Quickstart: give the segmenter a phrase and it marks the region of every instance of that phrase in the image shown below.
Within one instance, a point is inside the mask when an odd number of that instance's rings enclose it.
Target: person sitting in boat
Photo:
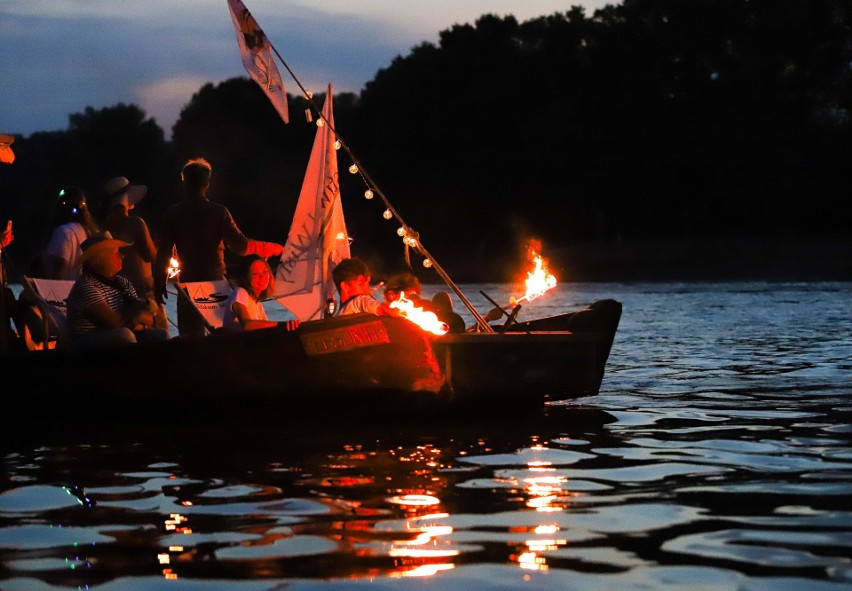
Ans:
[[[239,268],[238,284],[232,292],[227,303],[223,324],[223,328],[231,330],[250,330],[280,326],[284,326],[288,330],[295,330],[299,324],[299,320],[291,320],[280,322],[270,321],[262,304],[263,300],[271,297],[274,291],[274,275],[268,262],[261,255],[253,254],[245,257],[241,260]]]
[[[203,157],[186,161],[181,173],[185,198],[165,211],[156,260],[153,268],[155,297],[159,304],[167,297],[166,288],[169,262],[174,248],[180,264],[180,280],[187,282],[224,280],[226,272],[224,253],[226,247],[239,256],[258,254],[265,258],[279,256],[283,251],[283,245],[272,242],[264,242],[246,237],[238,227],[228,209],[223,205],[209,201],[207,195],[211,184],[212,166]],[[205,331],[203,320],[190,303],[178,298],[177,306],[179,331],[182,336],[203,336]]]
[[[449,333],[462,333],[466,331],[466,327],[465,322],[461,315],[454,311],[451,296],[445,291],[438,291],[433,296],[431,300],[435,313],[439,320],[446,323],[449,327]]]
[[[402,272],[390,276],[385,282],[383,293],[385,303],[389,304],[399,299],[400,295],[404,293],[406,299],[411,300],[414,306],[421,308],[425,310],[435,312],[434,306],[430,301],[422,299],[422,285],[420,281],[416,276],[409,272]]]
[[[344,315],[362,313],[369,313],[382,316],[387,315],[397,316],[401,315],[398,310],[390,308],[388,304],[379,302],[373,297],[370,286],[370,270],[364,261],[354,257],[341,260],[333,270],[332,275],[340,297],[341,303],[338,315]]]
[[[42,256],[41,265],[41,272],[47,279],[75,280],[79,274],[79,259],[82,254],[82,243],[91,236],[97,233],[100,229],[92,217],[88,207],[85,193],[80,187],[70,186],[61,190],[54,217],[54,229]]]
[[[123,254],[119,249],[131,246],[127,242],[115,240],[109,232],[99,232],[82,243],[83,252],[79,259],[82,269],[80,276],[75,282],[68,296],[68,320],[69,334],[72,346],[85,348],[112,344],[163,341],[169,338],[168,331],[154,327],[154,314],[148,303],[140,298],[130,282],[118,274],[122,267]]]

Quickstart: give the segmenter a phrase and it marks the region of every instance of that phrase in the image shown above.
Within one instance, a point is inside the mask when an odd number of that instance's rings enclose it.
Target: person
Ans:
[[[447,324],[449,327],[449,333],[462,333],[466,331],[466,326],[463,318],[453,310],[453,304],[450,295],[445,291],[438,291],[432,297],[431,301],[435,309],[434,310],[438,319]]]
[[[131,245],[123,250],[124,260],[120,274],[131,282],[140,298],[151,301],[155,311],[155,326],[168,331],[168,324],[164,305],[155,301],[153,287],[154,283],[151,265],[156,255],[156,248],[147,225],[143,218],[129,213],[147,193],[147,187],[143,185],[134,185],[125,177],[118,176],[108,180],[105,185],[105,201],[107,210],[104,227],[115,239],[125,241]]]
[[[284,326],[288,330],[295,330],[299,324],[299,320],[291,320],[280,322],[270,321],[262,304],[263,300],[271,296],[274,291],[274,275],[268,262],[261,255],[253,254],[243,258],[240,263],[238,279],[238,284],[233,290],[227,303],[223,327],[230,330],[252,330],[277,326]]]
[[[404,293],[406,299],[412,301],[413,305],[427,311],[435,312],[434,305],[429,301],[422,298],[422,285],[420,281],[416,276],[409,272],[403,272],[392,275],[386,280],[383,291],[384,301],[388,304],[399,299],[400,294]]]
[[[381,316],[385,315],[400,316],[399,311],[390,307],[385,303],[381,303],[373,297],[370,287],[370,272],[368,266],[360,259],[352,257],[341,260],[332,271],[333,280],[338,291],[341,302],[338,315],[344,315],[360,313],[369,313]]]
[[[0,235],[0,250],[8,246],[14,240],[14,236],[12,228],[12,220],[8,220],[5,227],[4,231]]]
[[[280,255],[284,251],[281,244],[248,238],[240,231],[227,207],[208,200],[207,195],[211,185],[212,167],[208,161],[197,157],[186,162],[182,169],[181,174],[185,196],[183,200],[167,209],[164,214],[158,249],[153,271],[155,296],[157,303],[164,303],[166,294],[167,271],[173,248],[180,265],[180,280],[186,282],[223,280],[226,273],[224,254],[225,247],[239,256],[258,254],[264,258]],[[202,336],[206,333],[203,320],[192,307],[192,303],[183,298],[177,301],[178,329],[181,335]]]
[[[81,244],[91,236],[98,232],[99,228],[90,213],[84,191],[76,186],[69,186],[59,191],[59,199],[54,217],[54,229],[41,259],[41,271],[46,279],[74,280],[78,277],[80,268],[78,260],[82,253]]]
[[[67,304],[69,336],[72,346],[83,348],[116,344],[163,341],[169,338],[168,331],[154,327],[154,316],[146,301],[140,299],[130,281],[118,274],[122,267],[123,254],[120,249],[130,246],[127,242],[114,239],[109,232],[100,232],[87,239],[82,245],[83,251],[79,260],[82,270],[70,291]]]

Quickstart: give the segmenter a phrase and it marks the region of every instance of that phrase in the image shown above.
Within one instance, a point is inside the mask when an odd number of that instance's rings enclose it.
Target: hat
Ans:
[[[144,185],[132,185],[128,179],[124,177],[115,177],[106,182],[105,191],[110,203],[109,206],[112,207],[120,203],[122,203],[128,206],[134,205],[140,201],[145,195],[148,188]]]
[[[109,231],[104,231],[92,235],[84,241],[81,245],[83,251],[77,262],[80,265],[90,262],[99,256],[116,248],[121,248],[130,246],[133,244],[120,240],[114,239]]]

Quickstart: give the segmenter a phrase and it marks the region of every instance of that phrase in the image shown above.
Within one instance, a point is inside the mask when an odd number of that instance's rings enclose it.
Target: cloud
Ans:
[[[167,138],[171,136],[171,129],[178,118],[182,109],[202,86],[208,82],[219,82],[209,80],[208,77],[197,75],[182,75],[157,80],[133,87],[132,92],[135,98],[134,102],[144,110],[148,116],[154,118],[166,133]]]

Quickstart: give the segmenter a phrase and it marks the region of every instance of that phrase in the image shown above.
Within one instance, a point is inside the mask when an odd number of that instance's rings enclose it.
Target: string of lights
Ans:
[[[347,169],[353,175],[358,174],[365,186],[364,199],[373,200],[377,195],[384,205],[383,218],[387,220],[396,219],[400,226],[396,231],[406,247],[420,254],[423,258],[422,266],[435,270],[442,279],[452,290],[473,316],[479,328],[486,332],[494,332],[494,330],[476,309],[442,267],[427,250],[420,240],[419,233],[406,223],[397,209],[392,205],[387,197],[373,180],[359,160],[334,127],[322,114],[322,110],[313,98],[313,93],[304,87],[298,78],[271,42],[270,47],[281,63],[298,86],[317,118],[315,124],[319,127],[327,125],[335,137],[334,148],[338,150],[343,149],[349,157],[352,163]],[[306,113],[308,121],[311,121],[310,113]]]

